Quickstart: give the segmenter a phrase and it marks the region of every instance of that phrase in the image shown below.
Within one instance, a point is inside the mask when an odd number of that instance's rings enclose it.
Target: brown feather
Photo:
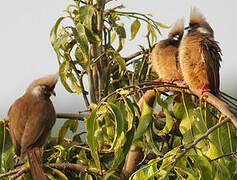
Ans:
[[[161,79],[165,81],[169,81],[172,79],[178,79],[182,80],[182,76],[179,71],[178,68],[177,62],[178,48],[180,41],[183,35],[184,28],[184,24],[183,20],[178,20],[175,25],[171,30],[167,39],[163,40],[160,41],[154,48],[152,52],[151,57],[152,68],[159,76],[159,78],[163,78]]]
[[[190,19],[189,30],[186,36],[182,40],[180,44],[179,51],[179,59],[181,71],[183,75],[184,80],[192,91],[200,91],[203,85],[207,85],[213,94],[217,94],[219,91],[219,71],[221,58],[220,53],[220,48],[217,43],[214,39],[213,34],[214,34],[212,29],[200,13],[193,9],[192,8]]]
[[[10,122],[10,133],[12,140],[14,146],[15,154],[23,159],[27,154],[29,161],[35,161],[33,150],[37,148],[41,148],[44,144],[48,136],[49,132],[54,124],[56,120],[56,113],[53,106],[52,102],[49,98],[51,93],[54,89],[57,79],[56,75],[53,75],[33,81],[28,88],[25,94],[14,102],[14,103],[10,108],[8,113],[8,117]],[[40,160],[40,154],[36,157]]]

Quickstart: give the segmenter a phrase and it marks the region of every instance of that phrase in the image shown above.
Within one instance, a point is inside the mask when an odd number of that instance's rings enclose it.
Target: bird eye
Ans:
[[[180,37],[179,34],[175,34],[172,38],[173,40],[178,41]]]

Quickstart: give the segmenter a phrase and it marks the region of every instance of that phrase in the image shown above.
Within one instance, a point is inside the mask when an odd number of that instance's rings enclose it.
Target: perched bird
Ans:
[[[41,155],[42,148],[48,136],[49,132],[54,124],[56,120],[56,115],[54,107],[50,99],[50,95],[56,95],[54,89],[58,79],[58,75],[56,74],[41,78],[36,80],[31,83],[23,96],[16,100],[10,108],[8,112],[8,116],[10,124],[10,133],[12,141],[14,146],[15,154],[22,159],[27,156],[30,164],[32,176],[34,180],[46,180],[46,177],[42,168]]]
[[[199,11],[195,8],[191,9],[190,17],[189,26],[184,29],[188,30],[186,35],[181,41],[179,48],[179,61],[180,67],[184,80],[191,90],[191,91],[195,91],[201,95],[206,91],[210,91],[216,96],[219,92],[220,81],[219,78],[219,73],[221,57],[221,50],[217,43],[214,39],[214,32],[206,20]]]
[[[153,71],[154,71],[159,75],[159,79],[157,80],[167,81],[171,82],[177,80],[182,80],[182,76],[180,72],[179,73],[178,56],[178,48],[184,32],[184,23],[183,19],[179,19],[169,33],[168,38],[160,41],[154,48],[151,55],[151,63]]]

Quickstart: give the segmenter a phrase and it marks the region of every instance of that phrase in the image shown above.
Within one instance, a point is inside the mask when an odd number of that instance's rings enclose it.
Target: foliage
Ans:
[[[155,78],[154,74],[149,69],[148,57],[153,45],[157,40],[157,36],[160,32],[159,28],[167,28],[169,27],[153,20],[151,15],[134,12],[126,12],[121,10],[123,6],[108,8],[104,0],[90,0],[84,1],[78,0],[67,6],[65,11],[67,15],[59,18],[51,30],[50,37],[52,45],[57,55],[59,66],[59,73],[62,84],[68,92],[83,95],[89,114],[84,121],[87,132],[85,141],[78,132],[78,120],[67,120],[59,130],[57,137],[49,137],[43,156],[44,163],[73,163],[87,166],[89,170],[80,172],[69,169],[59,170],[55,168],[46,168],[46,174],[49,179],[121,179],[120,174],[131,145],[142,147],[144,154],[143,161],[138,165],[139,169],[131,175],[130,179],[229,179],[236,179],[237,159],[231,156],[218,157],[236,151],[237,145],[236,129],[230,124],[225,124],[200,141],[195,148],[191,149],[173,166],[175,160],[181,153],[183,148],[187,146],[203,134],[211,127],[222,120],[222,116],[212,107],[203,102],[199,105],[193,103],[188,96],[182,94],[181,101],[175,101],[176,95],[161,94],[157,93],[153,108],[144,103],[142,111],[138,108],[137,101],[141,95],[141,82]],[[5,173],[14,168],[13,150],[6,124],[1,121],[0,126],[0,173]],[[141,52],[135,53],[127,57],[122,57],[121,51],[127,47],[125,41],[134,39],[143,25],[147,27],[145,36],[148,48],[142,48]],[[130,38],[124,26],[123,20],[130,21]],[[67,131],[71,131],[74,135],[72,139],[65,138]],[[84,74],[88,83],[89,88],[85,89],[83,82]],[[28,173],[21,175],[26,179],[31,179],[30,175]],[[90,101],[86,98],[89,91]]]

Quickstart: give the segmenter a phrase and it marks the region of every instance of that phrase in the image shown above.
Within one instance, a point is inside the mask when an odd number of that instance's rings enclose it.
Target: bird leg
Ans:
[[[173,84],[175,81],[179,81],[179,79],[178,78],[173,78],[168,82]]]
[[[152,81],[156,82],[161,82],[162,80],[162,78],[158,78]]]
[[[204,84],[201,88],[200,91],[200,95],[199,96],[200,98],[203,94],[203,93],[212,91],[206,87],[208,85]]]

